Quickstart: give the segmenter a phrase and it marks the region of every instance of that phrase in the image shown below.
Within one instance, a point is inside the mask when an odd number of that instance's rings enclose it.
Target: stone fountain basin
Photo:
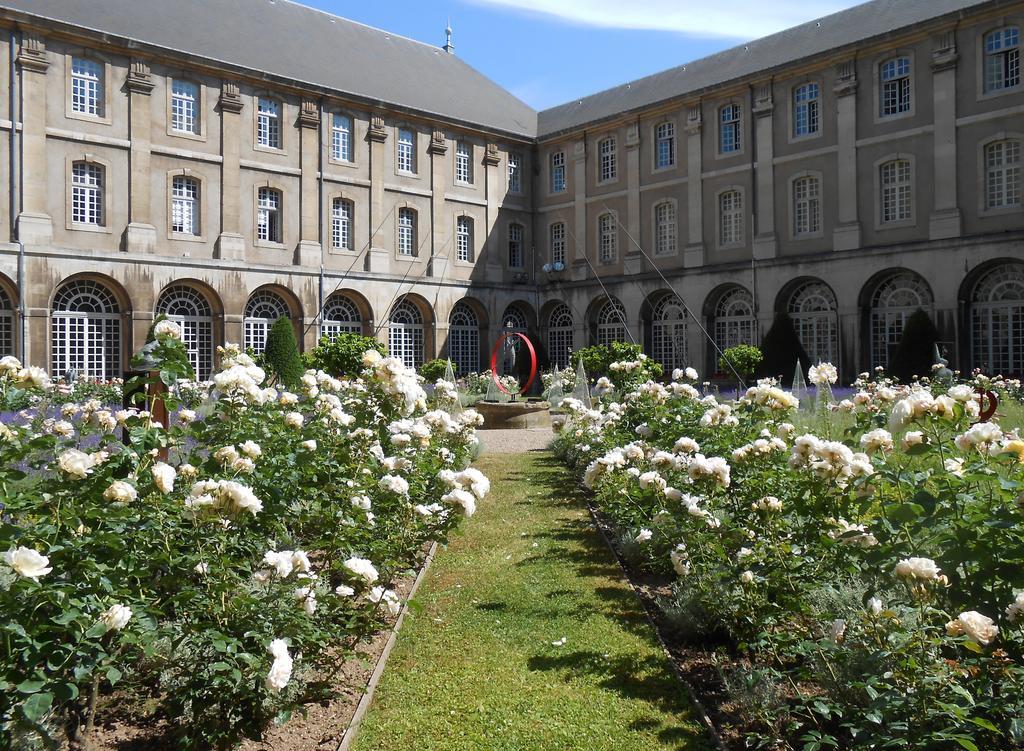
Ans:
[[[550,405],[547,401],[512,401],[504,403],[481,401],[475,404],[473,408],[482,415],[484,422],[480,430],[499,429],[548,428],[551,426]]]

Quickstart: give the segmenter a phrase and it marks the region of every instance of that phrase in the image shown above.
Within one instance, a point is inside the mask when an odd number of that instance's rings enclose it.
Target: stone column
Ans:
[[[857,196],[856,105],[857,80],[854,60],[850,60],[839,64],[834,92],[837,98],[837,178],[838,222],[833,234],[833,249],[837,251],[859,248],[861,244],[861,229],[859,221]]]
[[[483,160],[486,209],[485,225],[487,233],[487,239],[483,251],[488,281],[500,282],[505,280],[505,267],[506,261],[504,254],[506,237],[499,226],[498,219],[503,185],[500,173],[497,167],[500,163],[500,156],[496,144],[488,142]]]
[[[129,222],[125,232],[123,249],[128,252],[151,254],[155,252],[157,233],[151,217],[151,183],[152,179],[150,162],[151,134],[151,95],[154,85],[149,66],[144,61],[132,60],[125,85],[129,98],[129,128],[130,148],[129,157],[130,191]]]
[[[52,219],[47,210],[48,187],[46,137],[45,131],[47,120],[46,93],[46,76],[49,65],[42,36],[25,29],[15,62],[20,72],[21,96],[21,117],[11,112],[12,120],[22,124],[21,142],[22,146],[21,169],[22,199],[17,221],[17,235],[19,240],[27,245],[48,245],[52,243],[53,234]]]
[[[688,233],[687,243],[684,253],[684,267],[688,268],[704,266],[705,252],[703,228],[702,146],[702,115],[700,103],[689,107],[685,129],[687,136],[687,161],[688,217],[687,221]]]
[[[369,152],[370,177],[369,246],[366,258],[365,270],[373,272],[387,271],[389,258],[387,250],[381,247],[385,230],[383,225],[384,217],[384,151],[387,138],[387,133],[382,116],[372,114],[366,137],[370,147]]]
[[[587,215],[586,196],[587,176],[586,153],[586,140],[581,140],[574,143],[572,156],[573,180],[573,202],[574,209],[573,232],[576,242],[570,242],[571,252],[567,252],[567,260],[570,264],[572,279],[577,280],[587,279],[590,275],[589,266],[584,258],[587,253]]]
[[[929,237],[933,240],[961,236],[961,213],[958,207],[957,194],[957,152],[956,103],[957,92],[956,79],[958,57],[954,30],[948,30],[938,37],[932,59],[934,123],[934,209],[929,221]]]
[[[775,230],[775,195],[773,153],[773,99],[771,83],[756,86],[754,94],[753,115],[755,120],[756,156],[757,163],[755,181],[757,213],[755,219],[756,232],[753,242],[753,257],[760,260],[774,258],[777,254],[777,238]]]
[[[319,104],[315,100],[303,99],[298,120],[299,131],[301,176],[300,181],[300,238],[296,251],[294,261],[296,265],[306,267],[319,267],[322,262],[322,249],[320,240],[319,167],[320,144],[319,140],[321,115]]]
[[[446,183],[445,156],[448,150],[446,137],[443,131],[434,129],[428,149],[431,160],[431,205],[430,224],[432,228],[430,246],[430,258],[427,275],[432,277],[449,274],[455,260],[455,250],[453,243],[447,242],[451,231],[450,227],[444,227],[439,236],[438,223],[448,224],[444,220],[444,195]],[[447,259],[436,259],[439,245],[447,249]]]
[[[641,217],[640,194],[640,132],[639,123],[633,123],[627,127],[625,140],[626,154],[627,207],[625,221],[621,223],[626,229],[629,236],[621,238],[624,245],[624,274],[637,274],[643,272],[643,254],[636,244],[641,242],[641,223],[645,218]]]
[[[218,102],[221,118],[221,203],[220,207],[221,229],[216,245],[215,257],[224,260],[244,260],[247,243],[240,233],[240,126],[240,113],[244,107],[237,84],[225,80]],[[228,336],[227,323],[225,323],[227,341],[242,341]]]

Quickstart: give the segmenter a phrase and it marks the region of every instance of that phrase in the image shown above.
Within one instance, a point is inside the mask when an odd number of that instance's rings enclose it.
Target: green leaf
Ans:
[[[26,680],[16,686],[17,691],[24,694],[33,694],[41,690],[46,685],[46,681],[42,680]]]
[[[106,672],[106,677],[109,682],[113,686],[120,680],[122,676],[122,672],[117,668],[111,665]]]
[[[988,720],[980,717],[973,717],[968,720],[978,726],[996,733],[1000,732],[998,727]]]
[[[953,738],[958,744],[969,751],[979,751],[978,746],[972,741],[968,738],[961,736],[957,736]]]
[[[22,707],[22,711],[25,717],[32,722],[37,723],[47,714],[52,704],[54,698],[52,694],[47,692],[42,692],[31,695],[25,702]]]

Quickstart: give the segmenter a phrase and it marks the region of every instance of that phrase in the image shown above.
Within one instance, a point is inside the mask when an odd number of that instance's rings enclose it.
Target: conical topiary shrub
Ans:
[[[771,327],[763,339],[760,346],[763,354],[763,359],[756,372],[757,378],[778,377],[785,387],[790,387],[794,364],[799,360],[801,368],[805,373],[811,363],[795,329],[791,318],[786,312],[780,312],[776,316]]]
[[[890,374],[902,382],[910,382],[916,376],[931,376],[935,345],[938,339],[938,331],[928,314],[923,309],[918,309],[906,320],[898,346],[891,357],[888,370]]]
[[[277,384],[292,387],[297,385],[304,372],[304,368],[299,352],[292,320],[283,317],[276,320],[269,331],[263,358],[268,374],[273,375]]]

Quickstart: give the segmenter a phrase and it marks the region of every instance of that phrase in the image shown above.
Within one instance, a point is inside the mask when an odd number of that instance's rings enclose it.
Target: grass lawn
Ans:
[[[587,511],[566,471],[547,452],[534,454],[485,456],[476,465],[492,479],[492,492],[458,538],[438,554],[411,610],[355,745],[356,751],[463,750],[497,751],[709,749],[699,721],[614,559],[592,527]]]

